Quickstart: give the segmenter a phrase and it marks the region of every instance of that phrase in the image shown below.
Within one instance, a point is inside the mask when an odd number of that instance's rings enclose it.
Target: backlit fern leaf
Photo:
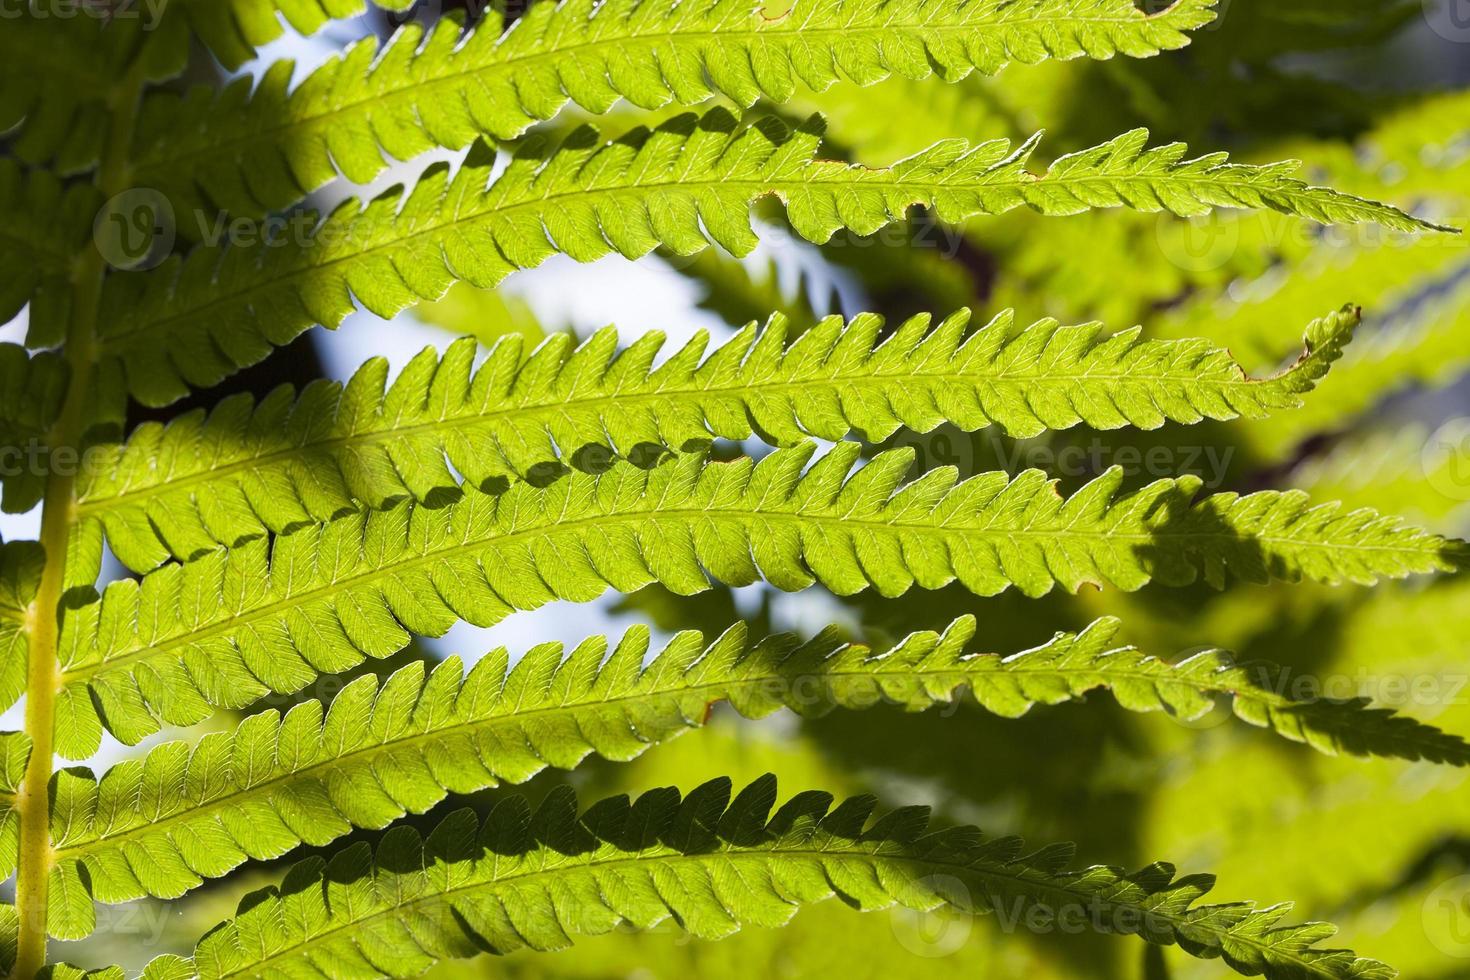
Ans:
[[[1225,351],[1199,343],[1141,341],[1137,329],[1105,338],[1098,323],[1063,327],[1050,319],[1019,327],[1009,311],[970,333],[966,310],[931,328],[928,316],[914,317],[883,338],[881,317],[826,318],[788,345],[785,318],[773,317],[763,331],[751,324],[705,358],[708,336],[703,332],[655,368],[664,337],[650,332],[620,352],[615,329],[604,329],[577,348],[562,334],[527,354],[518,339],[500,344],[476,370],[474,340],[459,340],[442,356],[425,349],[386,391],[387,362],[370,360],[344,388],[322,381],[293,402],[290,390],[281,388],[256,407],[247,394],[227,400],[212,413],[184,415],[168,427],[145,425],[83,472],[78,494],[84,534],[105,527],[112,550],[131,568],[147,571],[171,555],[185,558],[264,533],[328,519],[361,501],[376,506],[403,496],[428,501],[458,486],[457,474],[482,488],[499,476],[525,476],[544,464],[599,446],[625,454],[644,443],[678,448],[713,436],[741,440],[755,432],[778,444],[859,433],[871,442],[886,439],[901,426],[927,432],[945,420],[969,431],[994,423],[1020,437],[1083,423],[1099,429],[1263,415],[1297,405],[1339,355],[1358,318],[1353,310],[1327,316],[1308,327],[1305,353],[1292,368],[1268,380],[1249,380]]]
[[[321,672],[336,672],[400,649],[413,634],[440,636],[459,618],[482,626],[557,598],[588,601],[610,587],[626,593],[656,582],[684,595],[706,590],[712,580],[740,586],[762,578],[787,591],[819,582],[842,596],[871,588],[888,597],[958,581],[979,595],[993,595],[1013,586],[1030,596],[1095,583],[1133,591],[1152,581],[1174,585],[1240,578],[1362,582],[1458,567],[1464,547],[1364,509],[1346,513],[1332,504],[1311,507],[1303,493],[1219,494],[1194,503],[1198,478],[1164,479],[1125,494],[1116,467],[1065,500],[1041,471],[984,474],[960,483],[948,467],[903,486],[912,452],[885,452],[854,473],[859,446],[843,442],[805,472],[812,446],[775,451],[761,462],[709,463],[698,454],[678,455],[647,471],[620,460],[598,475],[574,471],[542,488],[519,480],[498,496],[465,487],[461,500],[436,509],[407,502],[224,551],[109,586],[100,601],[66,610],[62,624],[63,688],[58,698],[57,751],[74,758],[94,751],[101,734],[95,698],[110,731],[132,743],[169,723],[190,724],[210,715],[212,705],[245,706],[270,690],[297,690]]]
[[[24,691],[27,677],[30,608],[37,595],[45,557],[39,543],[28,541],[0,542],[0,711],[13,705]]]
[[[18,793],[31,752],[31,740],[22,732],[0,732],[0,876],[7,877],[15,873],[19,844],[20,817],[18,811]],[[6,925],[0,915],[0,950],[8,945],[5,939]]]
[[[560,252],[585,262],[616,252],[634,259],[661,245],[681,255],[699,251],[712,241],[740,256],[756,245],[748,212],[752,201],[772,194],[783,201],[794,230],[809,241],[826,242],[839,228],[869,234],[923,203],[948,222],[1028,206],[1047,214],[1071,214],[1107,206],[1200,215],[1216,207],[1269,208],[1328,222],[1377,221],[1406,231],[1433,227],[1387,206],[1307,185],[1291,176],[1297,165],[1237,166],[1218,153],[1187,161],[1182,143],[1147,149],[1147,132],[1136,130],[1093,149],[1060,157],[1040,176],[1025,170],[1037,141],[1017,147],[1004,138],[974,145],[951,139],[883,170],[815,159],[822,125],[815,119],[793,132],[769,119],[743,129],[722,109],[697,117],[690,113],[607,144],[590,127],[579,129],[555,152],[533,140],[494,181],[488,152],[475,152],[451,179],[447,167],[432,166],[406,196],[395,190],[366,205],[351,200],[304,235],[242,247],[204,247],[142,275],[111,277],[105,300],[118,314],[101,326],[103,353],[122,362],[130,392],[149,404],[163,404],[261,358],[316,323],[335,326],[359,304],[387,317],[423,299],[436,298],[457,278],[485,287]]]
[[[578,815],[573,791],[555,788],[534,812],[522,797],[508,797],[481,823],[470,809],[453,813],[424,840],[412,828],[394,828],[373,851],[366,843],[296,865],[281,886],[247,897],[235,917],[201,940],[190,963],[169,955],[151,964],[144,978],[262,976],[308,973],[413,976],[440,958],[566,947],[578,935],[600,935],[625,922],[647,929],[672,916],[695,937],[722,938],[746,924],[772,926],[786,923],[799,906],[838,895],[857,909],[955,907],[1021,922],[1027,914],[1107,933],[1135,934],[1207,959],[1218,957],[1241,973],[1281,980],[1307,976],[1381,980],[1392,973],[1380,963],[1316,945],[1334,932],[1326,925],[1281,926],[1289,906],[1197,905],[1214,883],[1208,875],[1175,878],[1172,866],[1157,863],[1132,874],[1100,865],[1068,873],[1073,847],[1053,844],[1026,854],[1019,838],[984,838],[974,827],[929,832],[926,807],[903,808],[870,823],[876,800],[858,796],[833,808],[830,794],[799,793],[771,814],[777,796],[775,778],[757,779],[732,799],[729,779],[708,782],[683,797],[673,788],[605,800]]]
[[[682,632],[650,663],[648,631],[634,628],[611,651],[604,637],[591,638],[564,657],[560,643],[537,646],[511,666],[505,649],[493,651],[465,675],[458,657],[439,664],[426,678],[421,661],[401,669],[382,685],[370,675],[348,684],[327,709],[311,700],[280,717],[272,711],[250,717],[235,732],[206,735],[197,745],[173,741],[111,768],[98,782],[86,773],[62,772],[53,811],[59,875],[107,904],[151,896],[174,898],[248,860],[274,859],[303,843],[319,847],[357,827],[382,828],[410,812],[426,812],[446,796],[526,780],[547,766],[571,770],[591,753],[622,762],[705,721],[713,702],[728,701],[743,717],[760,718],[784,707],[806,716],[891,703],[913,712],[953,701],[963,689],[988,710],[1014,718],[1038,702],[1057,704],[1108,687],[1125,708],[1196,718],[1212,709],[1216,695],[1229,695],[1240,717],[1321,749],[1470,764],[1470,746],[1452,735],[1358,701],[1298,701],[1279,692],[1267,667],[1237,666],[1218,650],[1172,665],[1113,643],[1119,624],[1110,618],[1010,658],[970,652],[976,621],[964,616],[942,633],[914,633],[886,653],[841,643],[830,631],[802,644],[789,634],[750,644],[740,623],[707,646],[700,632]]]
[[[751,0],[571,0],[533,4],[503,34],[501,18],[493,12],[466,33],[454,18],[439,21],[427,34],[415,23],[400,29],[382,49],[369,37],[328,61],[292,90],[292,63],[276,62],[252,94],[248,77],[219,93],[202,88],[184,99],[159,94],[145,111],[136,183],[167,190],[181,208],[212,207],[250,217],[288,206],[341,173],[362,184],[377,176],[391,159],[408,160],[433,147],[461,148],[483,135],[506,140],[553,116],[570,101],[591,112],[604,112],[621,98],[650,110],[671,103],[693,105],[720,94],[742,106],[790,99],[798,85],[820,90],[845,77],[869,85],[894,74],[959,80],[973,71],[995,73],[1011,60],[1152,55],[1188,43],[1185,32],[1213,20],[1213,0],[1180,0],[1161,13],[1147,14],[1126,0],[798,0],[784,13]]]
[[[416,0],[172,0],[160,10],[172,44],[180,48],[187,43],[186,25],[227,68],[235,69],[256,56],[256,48],[281,37],[286,27],[302,35],[313,35],[331,21],[360,16],[373,7],[391,11],[407,11]]]

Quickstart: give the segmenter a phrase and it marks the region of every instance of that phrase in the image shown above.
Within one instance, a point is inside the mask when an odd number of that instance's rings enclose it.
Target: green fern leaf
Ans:
[[[490,186],[491,157],[481,146],[451,180],[446,166],[432,166],[406,196],[395,190],[366,205],[350,201],[316,226],[304,241],[276,240],[249,247],[205,247],[142,275],[110,277],[105,303],[118,314],[102,325],[100,346],[124,365],[129,391],[148,404],[164,404],[196,385],[209,385],[318,323],[335,326],[359,303],[387,317],[423,299],[439,297],[456,278],[487,287],[558,252],[586,262],[614,252],[637,258],[661,245],[681,254],[695,253],[712,241],[738,255],[757,243],[747,214],[752,201],[771,194],[780,197],[798,234],[819,243],[841,228],[869,234],[923,203],[948,222],[1028,206],[1047,214],[1070,214],[1108,206],[1199,215],[1216,207],[1270,208],[1325,221],[1377,221],[1411,231],[1431,226],[1389,207],[1306,185],[1290,176],[1297,165],[1244,166],[1228,163],[1221,153],[1186,162],[1182,143],[1146,150],[1147,132],[1136,130],[1096,148],[1060,158],[1040,177],[1025,170],[1037,143],[945,141],[886,170],[815,159],[822,125],[814,119],[793,133],[771,119],[739,130],[730,114],[720,109],[701,117],[682,115],[651,131],[639,130],[606,144],[589,128],[581,128],[553,153],[534,139]]]
[[[130,744],[159,729],[159,720],[188,725],[209,716],[211,704],[242,707],[271,690],[296,690],[316,676],[399,650],[413,634],[440,635],[459,618],[482,626],[558,598],[586,602],[611,587],[628,593],[655,581],[685,595],[709,588],[710,579],[741,586],[761,577],[787,591],[820,582],[843,596],[871,587],[887,597],[959,581],[977,594],[992,595],[1014,585],[1028,596],[1104,582],[1131,591],[1151,581],[1182,586],[1202,576],[1218,587],[1229,573],[1250,580],[1371,581],[1458,566],[1463,546],[1364,509],[1345,513],[1333,504],[1311,507],[1302,493],[1217,494],[1193,504],[1198,478],[1167,479],[1121,494],[1122,471],[1114,468],[1065,501],[1039,470],[1011,479],[996,471],[957,484],[952,468],[900,486],[914,459],[911,451],[884,452],[853,474],[860,447],[842,442],[804,474],[812,446],[776,451],[761,462],[708,463],[700,454],[679,455],[647,471],[621,460],[597,476],[575,471],[543,488],[519,481],[498,496],[465,487],[458,502],[435,508],[407,502],[224,551],[109,586],[100,601],[66,610],[62,623],[63,688],[58,698],[57,751],[72,759],[94,752],[101,732],[94,697],[111,732]]]
[[[0,904],[0,969],[9,972],[13,970],[18,957],[20,917],[16,906],[9,904]]]
[[[39,543],[27,541],[0,542],[0,711],[10,707],[19,699],[26,687],[31,607],[38,593],[45,559],[44,552]]]
[[[79,183],[66,184],[46,170],[24,170],[11,159],[0,159],[0,324],[12,320],[26,304],[30,304],[28,343],[38,347],[59,343],[70,315],[71,291],[70,275],[73,263],[89,243],[93,221],[100,203],[95,188]]]
[[[858,796],[833,808],[830,794],[799,793],[773,813],[776,779],[767,775],[732,797],[729,779],[710,781],[682,798],[673,788],[605,800],[578,816],[573,791],[557,787],[534,812],[520,796],[502,801],[483,823],[468,809],[453,813],[424,840],[411,828],[396,828],[383,837],[375,855],[366,843],[296,865],[282,884],[246,898],[235,918],[212,931],[197,946],[191,964],[170,955],[143,974],[152,980],[175,977],[190,966],[201,979],[296,974],[414,976],[442,958],[568,947],[575,936],[603,934],[624,922],[646,929],[672,916],[695,937],[721,938],[746,925],[784,925],[799,906],[837,896],[857,909],[954,907],[1016,920],[1029,913],[1107,933],[1135,934],[1206,959],[1217,957],[1241,973],[1283,980],[1309,976],[1366,980],[1391,976],[1384,964],[1316,946],[1334,931],[1326,925],[1280,926],[1287,906],[1196,905],[1214,883],[1208,875],[1175,878],[1172,866],[1158,863],[1133,874],[1098,866],[1068,873],[1072,847],[1053,845],[1026,854],[1019,838],[984,839],[974,827],[927,833],[927,809],[903,808],[870,823],[876,800]]]
[[[373,675],[351,682],[325,711],[315,700],[295,707],[283,719],[272,711],[250,717],[235,732],[208,735],[196,746],[173,741],[110,769],[98,782],[69,771],[52,812],[58,878],[108,904],[150,896],[172,899],[248,860],[272,860],[302,844],[323,845],[357,827],[382,828],[409,812],[426,812],[446,796],[528,779],[547,766],[572,770],[590,753],[622,762],[705,721],[711,704],[726,700],[744,717],[761,718],[784,707],[806,716],[893,703],[913,712],[953,701],[963,688],[988,710],[1014,718],[1038,702],[1057,704],[1109,687],[1124,707],[1138,711],[1164,710],[1190,720],[1213,709],[1215,695],[1231,695],[1238,716],[1320,749],[1470,764],[1470,746],[1455,736],[1358,701],[1298,701],[1284,695],[1265,666],[1238,666],[1218,650],[1172,665],[1113,644],[1119,624],[1110,618],[1011,658],[967,653],[976,621],[964,616],[942,633],[915,633],[884,654],[840,642],[830,630],[801,645],[789,634],[749,645],[742,623],[707,646],[700,632],[682,632],[650,663],[647,630],[634,628],[611,651],[602,636],[585,641],[564,658],[560,643],[533,648],[511,668],[504,648],[484,657],[466,676],[457,657],[439,664],[426,679],[421,661],[399,670],[381,688]]]
[[[1152,55],[1187,44],[1189,31],[1213,20],[1213,0],[1180,0],[1162,12],[1148,15],[1128,0],[799,0],[778,17],[753,0],[684,3],[671,0],[572,0],[533,5],[505,31],[495,14],[466,33],[456,18],[441,19],[427,35],[414,23],[399,30],[380,53],[376,39],[363,40],[327,62],[291,92],[292,63],[275,63],[252,94],[246,78],[215,96],[212,88],[187,97],[160,95],[145,109],[136,183],[168,192],[182,211],[219,209],[250,218],[289,206],[342,173],[359,184],[376,178],[391,159],[408,160],[433,147],[463,148],[480,135],[509,140],[573,102],[591,112],[604,112],[621,98],[644,108],[696,104],[718,95],[748,107],[759,99],[786,101],[800,84],[818,91],[845,77],[870,85],[893,75],[959,80],[975,70],[993,74],[1011,60]]]
[[[65,174],[85,169],[97,163],[105,130],[105,94],[115,85],[137,40],[137,32],[124,23],[103,32],[92,18],[75,11],[71,17],[54,16],[44,3],[23,0],[7,8],[6,29],[0,36],[0,131],[7,134],[7,165],[16,159],[32,166],[52,165]],[[66,84],[56,84],[57,77],[66,79]]]
[[[119,966],[111,966],[93,969],[81,968],[68,963],[51,963],[36,976],[41,980],[127,980],[127,973]],[[175,980],[191,980],[189,975],[175,976]]]
[[[621,353],[613,327],[600,332],[574,351],[570,337],[558,335],[530,354],[518,340],[500,344],[474,372],[475,341],[462,339],[443,355],[424,350],[385,392],[387,362],[373,359],[344,387],[316,384],[294,402],[284,388],[254,407],[248,395],[227,400],[210,415],[188,414],[168,426],[146,425],[105,458],[99,450],[78,484],[79,513],[91,535],[102,525],[113,550],[127,566],[144,572],[171,556],[187,558],[262,534],[326,520],[361,502],[376,506],[404,496],[430,502],[458,486],[453,470],[481,488],[500,476],[524,477],[555,460],[597,447],[625,454],[641,444],[681,447],[714,436],[742,440],[755,432],[780,445],[813,436],[835,440],[855,432],[879,442],[902,426],[926,432],[945,420],[971,431],[993,423],[1020,437],[1080,423],[1099,429],[1261,416],[1296,406],[1340,354],[1358,318],[1355,310],[1327,316],[1308,327],[1305,353],[1293,367],[1269,380],[1250,380],[1225,351],[1195,342],[1142,341],[1134,330],[1104,338],[1097,323],[1065,328],[1050,319],[1019,328],[1009,311],[967,335],[968,310],[931,327],[928,316],[913,317],[883,339],[881,317],[826,318],[788,346],[785,318],[773,317],[763,331],[751,324],[705,359],[705,332],[654,369],[664,337],[652,332]]]
[[[171,47],[184,48],[188,41],[188,31],[192,31],[228,69],[236,69],[256,56],[256,48],[282,37],[285,26],[302,35],[314,34],[331,21],[357,17],[374,7],[384,10],[401,12],[413,7],[414,0],[255,0],[172,0],[159,11]],[[173,57],[184,57],[179,50]]]
[[[18,794],[30,756],[32,742],[26,734],[19,732],[0,732],[0,876],[7,877],[15,873],[19,851],[20,815],[18,811]],[[0,915],[0,952],[6,948],[6,924]]]
[[[64,357],[47,351],[30,356],[20,345],[0,343],[0,488],[4,489],[0,508],[9,513],[25,513],[38,503],[43,493],[50,460],[46,441],[59,414],[69,373]]]

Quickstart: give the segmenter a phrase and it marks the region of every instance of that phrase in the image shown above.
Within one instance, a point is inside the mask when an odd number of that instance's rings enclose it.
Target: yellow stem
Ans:
[[[54,855],[49,826],[49,784],[54,768],[53,735],[55,705],[61,677],[58,649],[60,604],[67,584],[67,547],[75,521],[75,467],[52,467],[47,476],[40,535],[46,561],[36,596],[28,611],[29,645],[24,729],[32,741],[32,752],[18,793],[19,849],[16,883],[16,906],[19,916],[17,959],[11,977],[30,978],[46,964],[48,883]],[[89,422],[88,412],[96,354],[95,337],[106,261],[90,242],[73,269],[74,306],[64,351],[71,372],[62,411],[47,439],[49,447],[80,447]],[[128,156],[143,80],[141,56],[113,94],[108,139],[96,178],[105,201],[125,188]]]

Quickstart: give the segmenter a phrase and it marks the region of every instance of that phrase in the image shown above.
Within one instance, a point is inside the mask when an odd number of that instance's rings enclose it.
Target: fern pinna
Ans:
[[[47,942],[91,936],[106,905],[183,896],[254,863],[314,849],[193,946],[127,966],[146,977],[415,976],[443,959],[566,947],[579,937],[670,921],[699,939],[786,923],[800,907],[834,897],[861,911],[895,906],[1076,921],[1267,978],[1392,976],[1384,964],[1326,945],[1331,926],[1290,923],[1285,906],[1209,901],[1210,876],[1074,863],[1071,848],[932,823],[923,806],[877,812],[876,799],[711,775],[694,785],[580,802],[568,787],[495,795],[418,825],[410,815],[595,757],[621,763],[706,722],[716,701],[747,718],[968,704],[1007,720],[1105,688],[1122,708],[1198,720],[1222,697],[1245,722],[1320,751],[1465,767],[1470,744],[1411,714],[1289,689],[1278,665],[1208,651],[1166,661],[1127,644],[1111,614],[1029,649],[1007,648],[973,615],[898,637],[680,630],[656,654],[649,630],[426,663],[398,656],[419,636],[652,585],[685,597],[722,585],[895,597],[956,587],[979,597],[1278,582],[1350,587],[1459,570],[1466,546],[1376,511],[1280,490],[1209,493],[1188,473],[1136,485],[1120,467],[1065,489],[1039,469],[962,473],[871,444],[940,427],[1026,438],[1073,428],[1148,431],[1197,423],[1291,419],[1342,356],[1363,314],[1342,295],[1320,300],[1295,360],[1259,371],[1218,343],[1000,312],[982,325],[965,309],[887,321],[877,314],[769,321],[671,346],[652,331],[623,346],[616,331],[425,350],[395,375],[371,358],[348,381],[230,396],[157,422],[137,419],[222,382],[308,331],[363,309],[387,318],[462,281],[485,290],[554,256],[748,254],[759,240],[751,209],[774,197],[800,240],[871,234],[922,205],[941,222],[972,227],[1023,208],[1042,216],[1260,211],[1325,225],[1367,223],[1432,241],[1448,223],[1298,179],[1296,163],[1240,163],[1133,131],[1060,155],[1034,136],[965,132],[883,166],[858,165],[823,147],[824,121],[795,108],[836,85],[968,84],[1013,62],[1151,57],[1184,46],[1216,16],[1213,0],[1182,0],[1145,12],[1128,0],[797,0],[783,13],[741,0],[540,0],[516,19],[446,17],[352,44],[298,80],[285,60],[222,87],[182,82],[216,63],[238,68],[265,42],[362,13],[360,0],[175,0],[140,17],[55,18],[36,0],[0,34],[9,158],[0,163],[0,314],[26,317],[25,342],[0,345],[0,449],[37,464],[4,470],[5,510],[41,513],[37,539],[0,544],[0,701],[23,712],[23,729],[0,734],[0,864],[14,879],[14,902],[0,907],[0,961],[10,976],[125,976],[124,965],[67,965]],[[307,197],[333,180],[367,182],[431,150],[467,152],[375,197],[305,212]],[[306,235],[211,241],[203,230],[285,212]],[[355,674],[333,697],[308,696],[325,676]],[[104,751],[122,757],[103,769],[69,766]],[[571,106],[606,123],[559,127]],[[117,238],[142,228],[153,236],[135,253]],[[169,727],[209,725],[184,740],[159,740]],[[362,673],[364,662],[398,657],[396,670]]]

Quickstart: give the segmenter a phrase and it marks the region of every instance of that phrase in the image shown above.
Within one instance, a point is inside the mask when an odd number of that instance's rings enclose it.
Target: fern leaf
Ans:
[[[800,0],[778,17],[752,0],[677,2],[673,0],[572,0],[533,5],[504,32],[496,14],[466,32],[456,18],[441,19],[427,35],[416,23],[401,28],[380,52],[375,38],[356,43],[290,92],[291,62],[274,64],[252,94],[246,78],[213,98],[205,91],[183,98],[159,95],[145,111],[137,183],[168,192],[184,209],[223,209],[237,216],[259,216],[290,205],[342,173],[358,184],[374,180],[392,160],[408,160],[433,147],[463,148],[480,136],[509,140],[571,103],[600,114],[621,98],[648,109],[724,96],[740,105],[789,100],[799,84],[819,91],[845,77],[870,85],[893,75],[956,81],[975,71],[994,74],[1010,60],[1153,55],[1188,43],[1186,32],[1213,20],[1213,0],[1181,0],[1155,15],[1141,11],[1129,0]]]
[[[442,357],[426,349],[385,392],[386,362],[371,360],[344,389],[324,383],[307,390],[295,404],[283,389],[254,407],[248,395],[227,400],[209,416],[190,414],[168,426],[147,425],[81,476],[78,515],[105,527],[112,549],[128,567],[145,571],[173,555],[184,559],[265,533],[326,520],[361,502],[376,506],[404,496],[430,501],[457,487],[453,470],[481,488],[501,476],[523,477],[555,460],[599,446],[625,455],[641,444],[681,447],[714,436],[741,440],[756,432],[779,445],[814,436],[836,440],[855,432],[879,442],[902,426],[926,432],[945,420],[970,431],[993,423],[1021,437],[1081,423],[1100,429],[1261,416],[1298,405],[1350,339],[1357,311],[1329,315],[1309,326],[1303,358],[1285,372],[1267,380],[1250,380],[1225,351],[1195,342],[1143,341],[1137,329],[1105,338],[1098,324],[1064,327],[1049,319],[1021,328],[1009,311],[967,335],[968,310],[931,327],[928,316],[913,317],[883,340],[881,317],[826,318],[788,345],[785,319],[773,316],[763,331],[751,324],[706,358],[704,331],[655,369],[663,336],[650,333],[621,353],[612,327],[577,348],[562,334],[527,355],[518,340],[499,345],[473,374],[474,340],[461,340]]]
[[[942,633],[916,632],[883,654],[840,642],[828,631],[801,645],[788,634],[750,645],[740,624],[706,647],[700,632],[681,632],[647,667],[648,631],[633,629],[611,651],[602,636],[585,641],[564,658],[560,643],[537,646],[511,668],[504,648],[485,657],[465,676],[458,657],[442,662],[426,679],[421,661],[399,670],[380,688],[371,674],[349,684],[326,710],[314,700],[295,707],[283,719],[272,711],[250,717],[234,732],[209,735],[195,748],[179,741],[155,747],[142,759],[120,763],[94,783],[87,774],[67,773],[52,811],[58,879],[108,904],[150,896],[172,899],[246,861],[274,859],[302,844],[323,845],[357,827],[382,828],[409,812],[427,812],[447,795],[527,780],[548,765],[571,770],[590,753],[624,762],[688,729],[702,726],[713,703],[726,700],[744,717],[761,718],[783,707],[808,716],[887,703],[915,711],[953,701],[965,687],[986,710],[1015,718],[1038,702],[1057,704],[1106,687],[1131,711],[1165,710],[1191,720],[1213,709],[1216,695],[1230,695],[1239,717],[1320,749],[1470,764],[1470,747],[1457,737],[1359,701],[1295,700],[1284,695],[1265,666],[1237,665],[1217,650],[1174,665],[1114,645],[1118,621],[1102,619],[1079,634],[1061,634],[1041,647],[1006,658],[965,652],[975,633],[975,619],[963,616]]]
[[[991,596],[1014,585],[1029,596],[1095,582],[1133,591],[1151,580],[1182,586],[1201,577],[1221,586],[1229,573],[1243,578],[1364,582],[1458,566],[1463,546],[1364,509],[1345,513],[1331,504],[1311,508],[1302,492],[1214,495],[1194,505],[1198,478],[1164,479],[1132,493],[1121,493],[1122,472],[1115,468],[1065,501],[1041,471],[984,474],[959,484],[948,468],[901,487],[914,456],[905,450],[883,453],[853,474],[859,446],[842,442],[804,474],[812,446],[776,451],[760,462],[707,463],[701,455],[677,456],[647,471],[621,460],[597,475],[575,471],[543,488],[519,481],[497,496],[466,487],[459,501],[436,508],[405,502],[218,553],[109,586],[101,600],[65,611],[62,624],[63,689],[58,699],[57,751],[74,759],[94,751],[101,733],[94,697],[111,732],[130,744],[158,729],[158,718],[178,725],[198,722],[216,705],[243,706],[273,689],[296,690],[322,671],[334,672],[402,648],[412,633],[439,636],[459,618],[482,625],[555,599],[591,600],[610,586],[627,593],[655,581],[685,595],[707,589],[711,579],[738,586],[763,577],[779,589],[798,590],[818,581],[844,596],[872,587],[887,597],[959,581],[978,594]]]
[[[870,822],[876,800],[856,797],[833,808],[830,794],[799,793],[773,813],[776,779],[767,775],[732,797],[729,779],[712,780],[683,797],[673,788],[604,800],[578,816],[574,792],[558,787],[534,812],[520,796],[506,799],[482,823],[469,809],[453,813],[424,840],[409,827],[389,831],[374,854],[366,843],[296,865],[282,884],[247,897],[236,916],[201,939],[191,963],[167,956],[143,975],[158,980],[191,968],[203,979],[312,973],[413,976],[444,958],[568,947],[576,935],[602,934],[625,922],[646,929],[672,916],[696,937],[721,938],[746,925],[785,925],[799,906],[837,896],[857,909],[954,907],[1006,916],[1039,915],[1107,933],[1135,934],[1203,958],[1219,957],[1239,972],[1281,980],[1299,977],[1382,978],[1392,974],[1382,964],[1316,945],[1333,931],[1325,925],[1280,926],[1287,906],[1197,905],[1214,883],[1209,876],[1174,877],[1173,867],[1159,863],[1132,874],[1100,865],[1068,873],[1072,847],[1052,845],[1026,854],[1019,838],[986,839],[974,828],[927,832],[927,809],[911,806]]]
[[[45,559],[44,552],[39,543],[28,541],[0,542],[0,711],[10,707],[19,699],[26,687],[29,646],[29,619],[31,607],[38,592]]]
[[[19,345],[0,342],[0,486],[3,490],[3,511],[22,514],[37,504],[43,494],[50,450],[46,443],[52,426],[59,415],[69,373],[65,360],[61,355],[47,352],[30,355]]]
[[[17,797],[31,753],[31,740],[26,734],[19,732],[0,732],[0,876],[7,877],[14,874],[18,860],[20,825]],[[0,918],[0,949],[4,949],[5,923]]]
[[[138,35],[124,23],[102,32],[90,16],[61,17],[32,0],[21,0],[7,9],[6,29],[0,36],[0,131],[7,134],[7,154],[31,166],[52,165],[65,174],[88,168],[98,160],[105,127],[100,124],[106,113],[105,95],[120,76]],[[68,84],[55,84],[57,77],[65,78]]]
[[[408,11],[416,0],[257,0],[172,0],[160,13],[172,44],[181,47],[188,43],[186,25],[228,69],[236,69],[256,56],[256,48],[282,36],[285,26],[302,35],[313,35],[331,21],[358,17],[373,7],[391,11]]]
[[[44,170],[25,171],[11,159],[0,159],[0,325],[9,321],[30,303],[28,344],[45,347],[59,342],[70,314],[72,264],[87,246],[100,201],[94,188],[77,182],[65,186],[59,178]]]
[[[0,904],[0,969],[8,973],[12,971],[18,958],[19,932],[20,915],[15,906],[11,904]]]
[[[1220,153],[1186,162],[1182,143],[1146,150],[1147,133],[1134,131],[1093,149],[1060,158],[1040,177],[1025,170],[1037,141],[1015,147],[1006,139],[974,145],[949,140],[884,170],[815,159],[822,126],[814,119],[793,133],[771,119],[739,130],[729,113],[718,109],[700,117],[688,114],[606,144],[589,128],[581,128],[554,152],[534,140],[488,188],[491,158],[481,145],[452,179],[444,165],[431,167],[406,197],[395,190],[365,206],[350,201],[316,226],[304,240],[274,240],[247,247],[207,246],[141,275],[110,278],[106,302],[118,315],[103,325],[100,340],[104,353],[121,359],[132,394],[150,404],[167,403],[194,385],[209,385],[318,323],[333,327],[355,308],[354,300],[387,317],[422,299],[439,297],[456,278],[487,287],[558,252],[586,262],[616,251],[632,259],[661,246],[688,255],[714,241],[735,254],[746,254],[756,243],[747,212],[754,199],[780,196],[795,230],[808,241],[825,242],[839,228],[870,234],[917,204],[931,205],[945,222],[1027,206],[1049,214],[1069,214],[1107,206],[1197,214],[1218,207],[1272,208],[1325,221],[1379,221],[1402,230],[1430,227],[1389,207],[1309,186],[1291,177],[1294,163],[1260,167],[1230,164]]]

